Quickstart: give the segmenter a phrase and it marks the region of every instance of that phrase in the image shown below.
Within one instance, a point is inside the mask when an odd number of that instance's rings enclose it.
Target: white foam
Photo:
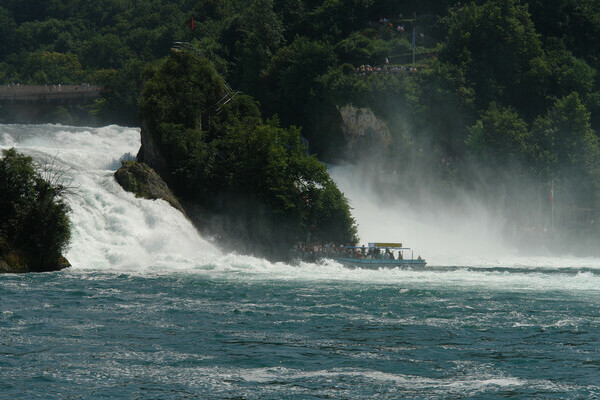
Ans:
[[[436,392],[470,393],[496,389],[502,389],[526,387],[548,387],[547,382],[535,382],[498,374],[487,373],[476,370],[469,375],[461,377],[443,378],[437,379],[404,374],[397,374],[371,370],[361,370],[344,368],[312,371],[308,372],[281,367],[275,368],[240,369],[236,372],[246,381],[262,383],[267,383],[271,381],[321,380],[334,381],[360,381],[365,383],[369,382],[377,384],[383,383],[388,384],[393,384],[397,390],[411,391],[419,391],[428,390]]]

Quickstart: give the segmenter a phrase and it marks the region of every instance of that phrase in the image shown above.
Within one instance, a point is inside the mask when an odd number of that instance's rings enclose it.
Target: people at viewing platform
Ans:
[[[387,74],[404,72],[415,73],[423,69],[423,67],[409,67],[402,65],[389,65],[389,61],[386,57],[386,63],[383,67],[381,66],[362,65],[356,68],[356,73],[363,75],[363,76],[371,74]]]

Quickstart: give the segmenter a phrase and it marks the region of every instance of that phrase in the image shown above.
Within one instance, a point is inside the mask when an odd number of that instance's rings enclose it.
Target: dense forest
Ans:
[[[504,204],[523,226],[548,224],[549,207],[557,205],[556,225],[591,229],[600,208],[600,88],[597,75],[600,64],[600,3],[592,0],[494,0],[467,2],[440,0],[406,1],[378,0],[102,0],[92,3],[75,0],[5,0],[0,7],[0,84],[44,84],[92,83],[105,86],[105,96],[89,110],[103,123],[138,124],[138,100],[147,67],[167,55],[176,42],[186,42],[213,65],[218,75],[234,89],[257,100],[263,117],[274,118],[284,128],[299,126],[312,151],[325,161],[375,159],[378,172],[396,177],[405,185],[431,179],[442,192],[456,186]],[[371,110],[387,127],[388,137],[380,142],[363,137],[358,149],[349,149],[340,108],[347,105]],[[531,199],[540,216],[525,207],[513,207]]]

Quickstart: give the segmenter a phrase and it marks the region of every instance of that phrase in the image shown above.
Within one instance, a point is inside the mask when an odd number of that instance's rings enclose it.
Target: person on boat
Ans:
[[[418,260],[422,260],[421,256],[419,254],[418,259]]]
[[[385,254],[384,258],[388,260],[393,259],[393,256],[392,256],[390,251],[388,247],[387,249],[386,247]]]

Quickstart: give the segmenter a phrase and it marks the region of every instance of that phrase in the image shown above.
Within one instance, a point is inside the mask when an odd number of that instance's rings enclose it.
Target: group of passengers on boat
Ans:
[[[402,250],[397,252],[397,256],[388,248],[382,249],[374,247],[359,246],[347,246],[337,245],[333,243],[310,243],[298,242],[293,247],[292,252],[296,257],[306,261],[315,261],[322,258],[336,258],[365,260],[403,260]]]

